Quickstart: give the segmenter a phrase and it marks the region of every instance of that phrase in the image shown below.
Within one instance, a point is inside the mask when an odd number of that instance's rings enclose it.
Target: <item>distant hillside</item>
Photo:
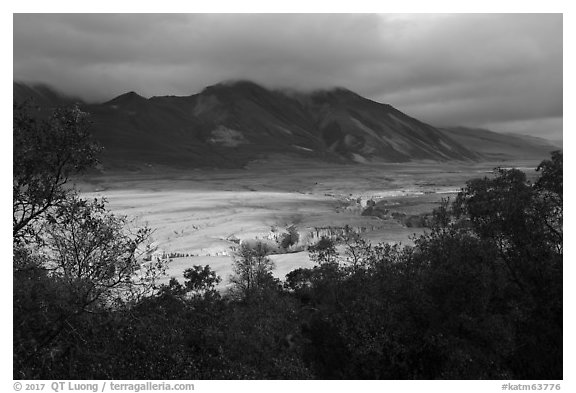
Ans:
[[[452,128],[442,128],[441,131],[454,140],[461,144],[470,148],[479,153],[488,159],[500,160],[521,159],[543,159],[549,156],[550,152],[562,148],[545,139],[531,136],[499,133],[483,129],[460,127],[454,127]]]
[[[52,88],[43,84],[29,85],[23,83],[15,82],[13,84],[13,102],[22,102],[31,98],[34,104],[42,108],[50,108],[63,105],[71,105],[77,103],[83,103],[82,100],[76,97],[71,97],[58,92]]]
[[[145,98],[132,91],[101,104],[81,104],[82,109],[90,113],[95,137],[105,148],[103,159],[105,167],[147,166],[159,164],[178,167],[241,167],[253,160],[277,154],[335,162],[405,162],[413,160],[430,160],[439,161],[460,160],[503,159],[531,154],[538,155],[546,147],[535,142],[482,130],[477,131],[462,128],[441,130],[404,114],[390,105],[374,102],[342,88],[304,93],[270,90],[251,82],[242,81],[211,86],[197,94],[185,97],[171,96]],[[14,82],[14,101],[20,101],[30,96],[46,108],[80,101],[62,95],[42,86],[30,87]]]

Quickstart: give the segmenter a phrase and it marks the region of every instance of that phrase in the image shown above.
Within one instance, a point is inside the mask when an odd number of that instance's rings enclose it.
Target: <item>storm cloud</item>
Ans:
[[[373,14],[20,14],[14,14],[14,80],[43,83],[90,101],[104,101],[131,90],[148,97],[155,95],[188,95],[198,92],[208,85],[228,80],[247,79],[272,87],[307,90],[343,86],[375,101],[390,103],[411,116],[435,125],[460,125],[491,128],[496,131],[523,133],[557,139],[562,139],[562,14],[417,14],[411,15]]]

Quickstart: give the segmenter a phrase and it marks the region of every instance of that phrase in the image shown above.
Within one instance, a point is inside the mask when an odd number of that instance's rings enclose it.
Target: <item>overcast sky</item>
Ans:
[[[409,115],[436,126],[453,125],[485,127],[496,131],[521,133],[556,139],[562,139],[562,14],[414,14],[404,15],[382,14],[259,14],[125,14],[121,15],[73,14],[14,14],[14,77],[16,81],[41,82],[90,101],[104,101],[131,90],[147,97],[155,95],[190,95],[200,91],[206,86],[231,79],[248,79],[267,86],[309,89],[343,86],[373,100],[391,104]]]

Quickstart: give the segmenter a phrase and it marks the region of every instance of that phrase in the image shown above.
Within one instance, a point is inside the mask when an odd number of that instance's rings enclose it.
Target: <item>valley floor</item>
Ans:
[[[135,227],[146,224],[154,229],[153,240],[160,253],[184,255],[173,259],[168,268],[168,276],[183,281],[182,272],[193,265],[210,265],[222,278],[222,287],[226,286],[232,268],[231,247],[239,240],[271,238],[271,227],[281,232],[291,225],[297,226],[302,244],[318,228],[350,226],[363,230],[363,236],[372,242],[398,242],[409,244],[414,233],[420,233],[424,228],[408,228],[398,220],[361,215],[368,200],[374,200],[391,212],[409,215],[431,212],[443,198],[453,197],[468,179],[486,176],[497,166],[521,168],[530,176],[535,174],[536,161],[496,163],[429,163],[354,165],[337,165],[300,163],[276,160],[255,162],[243,170],[201,170],[179,171],[162,168],[151,168],[147,171],[105,174],[83,178],[76,183],[79,191],[85,198],[106,197],[111,211],[131,217]],[[287,272],[299,267],[312,267],[306,251],[271,256],[276,264],[275,276],[283,279]]]

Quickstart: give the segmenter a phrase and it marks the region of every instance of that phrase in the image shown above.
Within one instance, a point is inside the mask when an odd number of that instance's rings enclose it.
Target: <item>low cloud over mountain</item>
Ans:
[[[288,86],[299,89],[323,89],[343,85],[371,100],[394,103],[395,107],[429,124],[448,126],[466,125],[558,139],[562,139],[562,32],[563,14],[14,14],[14,79],[26,82],[44,82],[91,102],[99,101],[133,90],[146,97],[169,94],[188,95],[210,84],[229,79],[247,79],[269,88]]]
[[[268,89],[247,80],[209,86],[198,94],[187,96],[160,96],[147,99],[134,92],[129,92],[101,104],[81,104],[83,109],[92,115],[94,136],[105,146],[104,163],[109,166],[160,164],[181,167],[240,167],[252,160],[279,154],[302,158],[364,163],[373,161],[400,162],[415,160],[433,160],[437,161],[460,160],[501,159],[524,153],[535,156],[544,156],[554,148],[544,142],[524,141],[525,145],[509,150],[520,140],[491,133],[491,148],[481,147],[475,138],[485,138],[485,134],[458,130],[441,130],[409,116],[389,105],[375,102],[344,88],[314,91],[309,93]],[[21,84],[14,84],[15,102],[34,95],[45,105],[51,96],[55,105],[74,101],[56,93],[47,94],[46,88],[34,89]],[[499,151],[494,155],[494,143]]]

